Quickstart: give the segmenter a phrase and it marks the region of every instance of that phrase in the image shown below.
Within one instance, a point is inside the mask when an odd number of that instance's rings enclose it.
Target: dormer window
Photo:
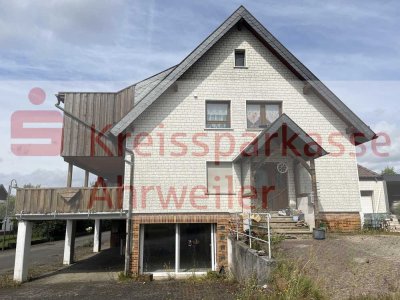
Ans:
[[[246,67],[246,63],[245,50],[243,49],[236,49],[235,52],[235,67]]]

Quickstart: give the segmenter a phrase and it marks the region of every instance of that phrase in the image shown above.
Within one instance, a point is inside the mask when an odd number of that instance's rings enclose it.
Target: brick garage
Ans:
[[[216,264],[218,268],[224,267],[228,267],[227,246],[228,227],[230,218],[230,214],[145,214],[141,215],[135,215],[133,218],[133,231],[131,265],[131,270],[133,275],[138,275],[140,268],[140,225],[147,224],[184,224],[201,223],[216,224]]]

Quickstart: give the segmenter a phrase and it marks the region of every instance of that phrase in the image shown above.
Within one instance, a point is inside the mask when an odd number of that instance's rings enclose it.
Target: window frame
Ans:
[[[234,68],[247,68],[247,60],[246,49],[240,48],[236,48],[238,49],[234,49],[234,60],[233,65],[234,63]],[[240,52],[244,54],[244,65],[242,66],[236,65],[236,53],[239,53]]]
[[[266,125],[262,125],[258,127],[248,127],[247,112],[248,114],[248,105],[260,105],[258,106],[266,105],[278,105],[279,107],[279,116],[281,116],[283,112],[283,101],[271,100],[246,100],[245,107],[246,105],[245,109],[246,113],[245,112],[246,129],[249,130],[262,130],[266,128]],[[260,109],[260,118],[261,116],[261,110],[263,109]],[[265,110],[265,106],[264,107]]]
[[[231,100],[206,100],[205,103],[205,129],[208,130],[229,130],[232,128],[231,121]],[[209,104],[227,104],[228,106],[227,120],[225,121],[208,121],[207,116],[208,116],[207,111],[207,105]],[[208,127],[208,124],[226,124],[227,122],[228,127],[220,128]]]
[[[206,170],[205,174],[206,178],[206,195],[236,195],[235,190],[233,177],[234,175],[234,171],[233,169],[234,165],[232,161],[206,161],[205,166],[205,170]],[[208,165],[211,163],[215,164],[214,165],[218,163],[228,163],[231,165],[232,179],[233,191],[231,192],[226,192],[220,193],[210,192],[209,187],[209,186]]]

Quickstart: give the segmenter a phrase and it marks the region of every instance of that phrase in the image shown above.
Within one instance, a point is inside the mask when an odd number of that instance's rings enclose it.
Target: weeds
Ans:
[[[238,299],[249,299],[282,300],[296,300],[300,299],[305,300],[315,300],[326,299],[321,291],[311,279],[304,274],[304,269],[297,263],[284,259],[282,259],[277,262],[277,266],[272,273],[266,288],[262,288],[257,285],[257,280],[253,277],[245,283],[237,296]]]
[[[20,286],[21,284],[13,280],[12,275],[6,274],[4,275],[0,275],[0,289],[5,288],[12,288]]]
[[[227,279],[227,276],[225,275],[219,274],[218,272],[214,271],[208,271],[206,275],[200,275],[202,276],[197,275],[196,276],[194,272],[190,277],[187,278],[188,281],[195,282],[201,282],[210,281],[223,280]]]
[[[133,280],[133,277],[132,276],[128,274],[127,276],[125,273],[126,272],[119,272],[118,275],[118,280],[120,281],[124,281]]]

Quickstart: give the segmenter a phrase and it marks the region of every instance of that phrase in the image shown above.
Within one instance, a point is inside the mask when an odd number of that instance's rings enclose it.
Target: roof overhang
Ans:
[[[284,156],[300,157],[306,161],[309,161],[328,154],[328,152],[326,151],[299,126],[289,117],[285,114],[283,114],[268,127],[261,131],[233,160],[233,162],[237,162],[246,157],[259,156],[265,155],[267,156],[271,149],[272,142],[278,142],[281,153]]]

